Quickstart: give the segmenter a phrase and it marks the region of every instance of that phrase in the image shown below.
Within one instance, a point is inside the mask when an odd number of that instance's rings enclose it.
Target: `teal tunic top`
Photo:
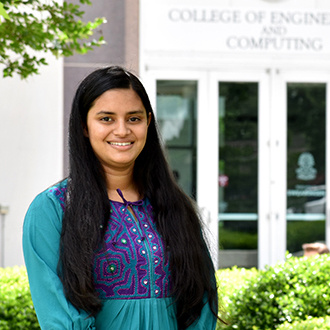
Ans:
[[[132,203],[125,200],[123,196],[123,203],[110,201],[111,205],[111,214],[106,232],[103,246],[95,253],[94,268],[94,285],[103,303],[102,310],[94,317],[89,317],[87,313],[77,309],[66,299],[61,282],[57,274],[57,268],[62,219],[65,205],[66,179],[60,183],[48,189],[37,196],[31,204],[25,217],[23,229],[23,248],[33,302],[40,325],[42,329],[77,329],[82,330],[89,329],[106,330],[110,329],[145,330],[154,329],[173,330],[177,329],[176,312],[175,305],[170,295],[170,272],[164,252],[163,243],[157,231],[153,218],[152,207],[147,199]],[[216,325],[216,320],[207,303],[203,308],[200,318],[187,329],[191,330],[214,330]]]

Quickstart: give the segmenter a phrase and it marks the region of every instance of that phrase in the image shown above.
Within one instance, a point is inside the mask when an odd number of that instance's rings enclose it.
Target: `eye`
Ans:
[[[142,120],[138,117],[130,117],[129,120],[131,122],[137,122]]]
[[[103,117],[102,116],[101,121],[109,122],[112,121],[112,118],[110,117]]]

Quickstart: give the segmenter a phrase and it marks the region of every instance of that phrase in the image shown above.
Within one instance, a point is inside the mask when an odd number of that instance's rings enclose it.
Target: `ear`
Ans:
[[[86,125],[83,125],[83,132],[85,137],[89,138],[89,135],[88,130]]]
[[[150,111],[148,114],[147,122],[147,126],[149,126],[150,123],[152,118],[152,114]]]

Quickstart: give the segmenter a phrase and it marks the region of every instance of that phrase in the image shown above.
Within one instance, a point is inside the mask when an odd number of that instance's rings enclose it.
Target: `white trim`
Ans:
[[[217,207],[218,203],[218,143],[219,136],[218,119],[218,89],[217,84],[210,80],[208,75],[207,75],[203,90],[201,90],[200,100],[204,99],[205,105],[201,104],[199,107],[198,126],[198,167],[199,171],[198,180],[198,204],[207,211],[209,215],[209,226],[213,239],[213,244],[216,248],[212,255],[214,263],[217,269],[219,264],[218,255],[218,243],[219,239],[218,234],[218,211]]]
[[[329,190],[330,181],[329,177],[330,173],[330,136],[329,132],[330,126],[330,79],[328,76],[328,79],[326,89],[326,226],[325,230],[326,236],[326,243],[327,247],[330,247],[330,188]]]
[[[269,208],[270,230],[269,255],[268,263],[261,263],[260,268],[267,264],[272,265],[279,261],[284,260],[286,248],[286,162],[286,148],[287,144],[286,117],[286,86],[278,79],[280,72],[277,68],[272,67],[270,70],[270,125],[270,177],[270,195]]]
[[[270,242],[272,241],[271,220],[270,206],[271,204],[270,180],[271,172],[271,118],[270,120],[272,103],[270,92],[270,81],[269,76],[271,73],[270,69],[266,69],[259,81],[259,100],[258,123],[258,175],[258,266],[260,269],[271,262],[271,251]]]

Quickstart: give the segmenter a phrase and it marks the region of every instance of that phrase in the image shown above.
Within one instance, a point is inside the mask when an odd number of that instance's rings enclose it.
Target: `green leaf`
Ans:
[[[0,1],[0,16],[2,16],[6,19],[10,20],[10,18],[3,6],[3,5]],[[1,24],[1,19],[0,22]]]
[[[54,0],[45,1],[37,0],[11,0],[5,1],[1,0],[0,5],[0,14],[11,19],[9,20],[3,20],[0,26],[0,63],[3,70],[3,77],[10,77],[17,73],[23,80],[33,74],[38,74],[40,66],[47,65],[47,61],[44,58],[44,53],[51,52],[55,57],[66,56],[71,56],[74,54],[84,54],[105,43],[102,35],[98,35],[97,38],[93,37],[95,31],[100,34],[98,27],[107,21],[103,18],[97,18],[87,22],[83,20],[84,11],[81,6],[90,5],[92,1],[86,0],[80,0],[78,5],[65,1],[62,4]],[[37,56],[30,56],[31,51]]]

